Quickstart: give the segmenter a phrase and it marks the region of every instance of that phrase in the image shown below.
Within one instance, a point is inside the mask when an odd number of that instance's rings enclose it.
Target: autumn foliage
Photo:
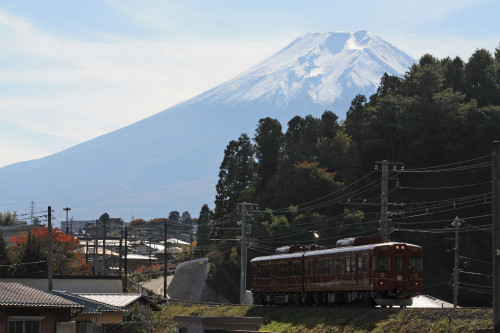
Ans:
[[[15,235],[9,239],[11,244],[9,249],[15,261],[15,273],[43,273],[47,271],[48,227],[41,227],[30,231],[27,235]],[[79,244],[79,240],[72,236],[65,234],[58,228],[52,229],[53,271],[55,275],[75,275],[88,274],[90,271],[90,266],[86,264],[81,254],[75,252]]]

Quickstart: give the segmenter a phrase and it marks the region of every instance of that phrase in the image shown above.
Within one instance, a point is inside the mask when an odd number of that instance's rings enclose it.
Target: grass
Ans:
[[[363,333],[367,332],[382,333],[419,333],[424,332],[435,333],[492,332],[493,327],[492,318],[492,310],[488,308],[432,309],[391,309],[348,307],[274,307],[226,305],[220,306],[198,305],[174,302],[168,307],[164,307],[157,316],[157,320],[173,320],[174,316],[179,315],[206,316],[229,316],[264,317],[264,325],[259,330],[284,333],[316,333],[320,332],[333,333]]]

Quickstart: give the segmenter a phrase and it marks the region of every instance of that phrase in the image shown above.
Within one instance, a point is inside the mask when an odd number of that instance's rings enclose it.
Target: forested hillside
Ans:
[[[457,216],[460,223],[459,232],[460,276],[459,305],[491,305],[491,157],[492,141],[500,139],[500,46],[493,55],[485,49],[476,50],[467,62],[459,58],[437,59],[427,53],[401,77],[384,75],[376,94],[367,97],[359,95],[354,98],[344,121],[340,121],[333,111],[325,111],[320,118],[296,116],[288,122],[286,129],[276,119],[266,118],[260,120],[253,137],[243,134],[228,144],[221,164],[214,211],[211,219],[205,218],[199,220],[198,244],[213,244],[216,250],[211,253],[226,259],[226,269],[239,271],[237,256],[240,244],[234,240],[240,235],[237,222],[242,217],[237,203],[249,202],[258,204],[259,212],[249,219],[249,258],[274,252],[275,248],[283,245],[316,243],[326,247],[333,247],[337,239],[359,235],[378,235],[380,215],[380,168],[376,169],[377,161],[387,160],[391,162],[389,192],[390,239],[418,244],[424,248],[425,262],[424,293],[452,300],[454,233],[452,222]]]

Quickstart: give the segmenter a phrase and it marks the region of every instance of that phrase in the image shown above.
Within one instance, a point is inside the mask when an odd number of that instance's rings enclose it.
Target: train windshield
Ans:
[[[422,272],[423,270],[422,257],[409,257],[408,260],[408,271],[411,272]]]
[[[389,256],[374,256],[373,259],[373,271],[376,272],[387,272],[391,271],[391,257]]]

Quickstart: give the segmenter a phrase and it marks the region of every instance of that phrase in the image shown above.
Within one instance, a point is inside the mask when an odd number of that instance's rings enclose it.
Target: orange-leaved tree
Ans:
[[[11,244],[10,249],[14,256],[17,266],[16,273],[39,273],[47,271],[48,235],[48,227],[42,227],[33,229],[26,235],[17,235],[10,238],[9,240]],[[52,237],[53,271],[55,275],[73,275],[88,274],[90,271],[90,265],[85,263],[81,254],[75,251],[79,245],[79,240],[72,236],[65,234],[58,228],[54,228],[51,233]]]

